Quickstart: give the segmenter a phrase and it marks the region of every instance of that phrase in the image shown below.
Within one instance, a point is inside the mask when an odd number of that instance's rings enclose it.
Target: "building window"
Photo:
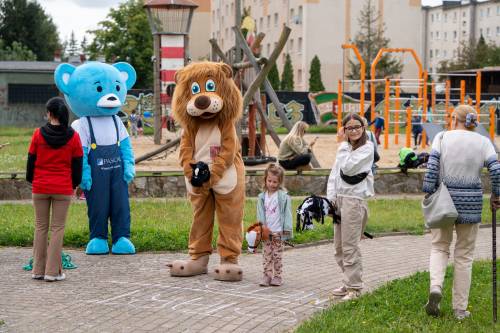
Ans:
[[[263,31],[264,29],[264,25],[263,18],[262,16],[259,20],[259,25],[260,31]]]
[[[274,16],[274,26],[276,27],[278,26],[279,16],[278,18],[278,13],[275,13]]]
[[[439,31],[436,31],[436,39],[439,40],[440,38],[440,36]]]
[[[226,4],[225,9],[225,15],[228,15],[229,13],[229,8],[228,4]]]
[[[271,17],[269,14],[267,17],[267,27],[269,30],[271,23]]]
[[[436,19],[439,23],[441,20],[441,15],[442,14],[438,13],[436,15]]]
[[[456,22],[457,18],[457,14],[456,10],[453,14],[453,22]]]
[[[484,10],[482,9],[480,9],[480,18],[482,19],[484,16]]]
[[[447,56],[447,50],[443,50],[443,57],[446,58]]]
[[[291,22],[294,22],[294,10],[292,7],[290,10],[290,18]]]
[[[431,22],[434,22],[434,14],[431,14]]]
[[[447,14],[446,13],[442,16],[444,16],[444,21],[446,24],[447,20]]]
[[[457,31],[453,31],[453,40],[456,41],[457,39]]]
[[[497,6],[496,9],[497,16],[500,16],[500,6]]]
[[[268,42],[267,47],[267,54],[269,57],[270,53],[270,45]]]
[[[302,39],[300,36],[298,39],[298,50],[297,50],[299,54],[301,53],[302,49]]]
[[[55,96],[58,96],[59,94],[58,90],[55,85],[43,84],[8,84],[8,104],[45,104],[47,100]]]
[[[302,82],[302,70],[300,69],[299,68],[297,73],[298,73],[297,77],[298,75],[298,83],[301,84]]]
[[[463,13],[462,11],[462,16],[465,17],[466,17],[466,11],[464,11]]]
[[[433,38],[433,33],[431,30],[430,35],[431,41]]]
[[[225,30],[225,38],[228,39],[229,35],[228,33],[229,31],[227,27]]]
[[[231,12],[229,13],[233,14],[235,12],[234,9],[234,3],[231,3]]]
[[[486,28],[486,36],[489,37],[491,36],[490,28]]]
[[[483,34],[483,30],[481,27],[479,31],[480,32],[480,36],[484,35]]]
[[[300,6],[298,8],[298,19],[301,24],[303,17],[303,8],[304,7]]]
[[[433,51],[434,50],[430,49],[430,58],[433,58]]]
[[[462,32],[463,37],[465,37],[467,33],[466,29],[465,31],[464,29]]]
[[[439,56],[439,49],[437,49],[436,48],[435,53],[436,58],[439,58],[440,54]]]
[[[457,50],[455,50],[457,49],[453,50],[453,57],[455,58],[457,55]]]
[[[500,36],[500,26],[497,26],[496,29],[496,35],[499,36]]]
[[[488,7],[486,11],[486,16],[489,17],[491,13],[490,7]]]
[[[446,40],[447,42],[447,32],[444,32],[443,38],[445,42]]]
[[[293,53],[294,49],[294,40],[292,39],[290,39],[289,48],[289,53]]]
[[[464,20],[462,24],[464,28],[467,24],[468,23]]]

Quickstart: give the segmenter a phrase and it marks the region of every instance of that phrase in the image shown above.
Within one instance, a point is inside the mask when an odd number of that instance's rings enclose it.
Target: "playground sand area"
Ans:
[[[314,153],[321,166],[321,169],[330,169],[333,165],[338,145],[336,138],[336,134],[305,134],[305,140],[310,143],[314,137],[319,136],[313,148]],[[136,165],[137,171],[177,171],[181,170],[178,160],[178,148],[170,148],[167,153],[163,152],[148,160],[143,161]],[[382,145],[379,146],[379,153],[382,159],[376,164],[381,168],[392,168],[397,166],[399,162],[398,152],[400,148],[404,146],[406,141],[405,135],[399,135],[399,145],[394,144],[395,137],[392,133],[389,137],[389,149],[383,149],[384,138],[382,134],[380,138]],[[132,144],[136,158],[161,147],[160,145],[154,145],[152,136],[140,136],[137,138],[132,138]],[[278,153],[278,148],[272,140],[270,136],[266,137],[268,151],[267,155],[277,157]],[[169,139],[174,140],[180,133],[174,133],[164,130],[162,134],[162,145]],[[265,168],[265,164],[254,166],[245,167],[250,170],[260,170]],[[418,152],[431,150],[429,146],[424,149],[420,146]],[[286,135],[278,135],[282,140]]]

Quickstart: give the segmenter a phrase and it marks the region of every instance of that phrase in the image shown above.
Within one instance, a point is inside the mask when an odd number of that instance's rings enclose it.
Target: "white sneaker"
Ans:
[[[346,295],[342,298],[342,301],[348,301],[356,299],[361,295],[361,291],[360,290],[356,290],[352,289],[350,290],[348,290]]]
[[[342,287],[337,288],[332,291],[332,294],[335,296],[342,296],[342,297],[346,295],[347,293],[347,288],[344,286],[340,286]]]
[[[461,320],[468,318],[472,315],[471,314],[469,311],[465,310],[461,310],[455,309],[454,311],[454,315],[456,319],[460,321]]]
[[[38,280],[42,280],[44,279],[44,275],[42,275],[32,274],[32,279]]]
[[[64,273],[62,273],[56,276],[46,275],[45,274],[44,280],[48,282],[61,281],[65,280],[66,277]]]

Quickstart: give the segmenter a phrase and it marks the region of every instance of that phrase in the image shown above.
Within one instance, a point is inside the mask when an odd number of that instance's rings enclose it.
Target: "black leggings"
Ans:
[[[303,155],[298,155],[295,157],[291,159],[287,160],[279,160],[279,163],[284,169],[289,170],[293,170],[300,166],[308,165],[310,163],[311,159],[311,154],[301,154]]]

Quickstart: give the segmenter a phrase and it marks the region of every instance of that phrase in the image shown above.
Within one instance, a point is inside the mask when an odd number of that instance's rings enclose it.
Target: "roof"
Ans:
[[[462,73],[476,73],[477,71],[486,72],[500,72],[500,66],[489,66],[491,67],[486,67],[478,69],[469,69],[450,71],[449,73],[459,74]]]
[[[25,72],[32,73],[36,72],[41,73],[49,73],[54,72],[57,67],[62,62],[44,61],[0,61],[0,72]]]

